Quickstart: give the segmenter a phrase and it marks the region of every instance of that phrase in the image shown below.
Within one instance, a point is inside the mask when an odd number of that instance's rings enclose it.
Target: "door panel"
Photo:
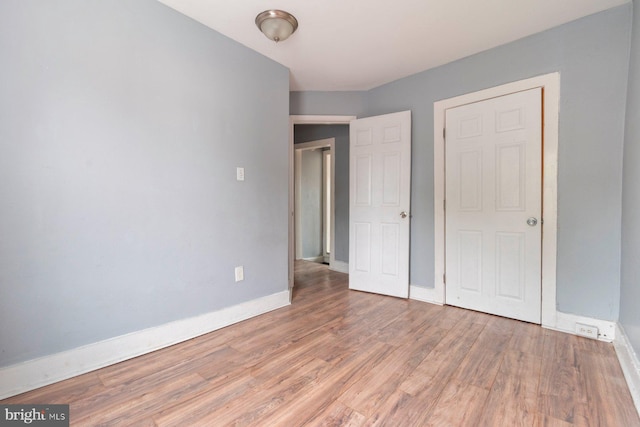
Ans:
[[[367,155],[358,155],[352,164],[355,170],[354,174],[355,178],[354,188],[355,204],[361,207],[367,207],[371,205],[371,195],[372,185],[371,183],[372,179],[371,174],[372,160],[371,155],[365,154]]]
[[[497,175],[496,182],[496,211],[523,211],[525,207],[526,194],[525,159],[526,145],[523,141],[512,145],[506,144],[496,148]]]
[[[400,153],[385,153],[383,156],[383,165],[382,169],[383,177],[382,176],[383,183],[382,192],[383,190],[382,203],[385,206],[395,207],[399,206],[400,200],[400,185],[401,181],[400,170],[400,165],[401,157]]]
[[[542,117],[541,90],[537,88],[446,110],[445,166],[446,170],[446,303],[458,306],[540,324],[541,285],[541,247]],[[527,218],[535,218],[538,223],[532,226],[527,224]]]
[[[381,273],[387,275],[395,277],[398,276],[398,257],[400,228],[398,224],[381,224],[382,247],[381,260],[382,260]]]
[[[352,121],[350,129],[350,262],[350,289],[366,291],[407,298],[409,286],[409,224],[411,160],[411,112],[407,111]]]
[[[359,222],[360,223],[354,223],[354,240],[353,244],[355,253],[355,271],[365,273],[371,272],[371,224]]]
[[[459,209],[462,211],[481,211],[483,199],[482,186],[482,152],[478,150],[470,150],[460,152],[458,158],[458,169],[459,173],[458,180],[460,188],[459,191]]]
[[[497,296],[507,298],[512,298],[519,302],[523,301],[524,293],[521,284],[526,282],[524,277],[525,271],[524,265],[525,257],[524,251],[525,247],[525,237],[524,233],[510,233],[500,232],[496,234],[496,282]]]
[[[482,261],[483,235],[481,231],[460,230],[458,234],[459,243],[458,260],[457,264],[458,270],[459,281],[461,289],[480,294],[482,285]]]

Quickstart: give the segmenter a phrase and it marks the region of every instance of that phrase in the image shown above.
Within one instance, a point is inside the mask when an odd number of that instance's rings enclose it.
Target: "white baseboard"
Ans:
[[[443,302],[434,288],[427,288],[419,287],[414,285],[410,285],[409,298],[412,299],[430,303],[439,305],[443,305]]]
[[[614,347],[623,372],[629,388],[630,393],[632,397],[638,413],[640,414],[640,360],[638,359],[638,355],[634,350],[623,328],[620,324],[617,324],[617,330],[616,337],[614,341]]]
[[[184,341],[290,304],[289,299],[289,291],[283,291],[234,306],[190,318],[177,321],[116,337],[59,353],[50,355],[6,367],[0,369],[0,399],[15,395],[76,376]]]
[[[616,336],[616,322],[597,319],[571,314],[559,312],[555,312],[551,324],[543,324],[542,327],[576,335],[576,323],[581,323],[597,327],[599,332],[598,340],[608,342],[612,342]],[[410,285],[409,298],[412,299],[439,305],[443,305],[442,296],[442,292],[433,288],[425,288],[413,285]]]
[[[324,263],[324,259],[325,260],[324,256],[318,256],[314,257],[311,257],[301,258],[305,261],[313,262],[318,263]]]
[[[599,333],[598,340],[606,342],[611,342],[615,339],[616,331],[616,322],[603,320],[560,312],[555,312],[555,322],[552,324],[543,324],[542,327],[567,333],[576,335],[576,323],[582,323],[588,325],[597,327]]]
[[[331,263],[329,268],[330,270],[344,273],[348,274],[349,272],[349,264],[345,262],[335,260],[335,261]]]

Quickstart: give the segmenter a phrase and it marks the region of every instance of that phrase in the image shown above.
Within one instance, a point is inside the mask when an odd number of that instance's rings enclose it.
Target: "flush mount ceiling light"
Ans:
[[[298,22],[294,16],[287,12],[280,10],[266,10],[256,16],[255,22],[259,29],[270,39],[276,42],[286,40],[289,36],[295,32],[298,26]]]

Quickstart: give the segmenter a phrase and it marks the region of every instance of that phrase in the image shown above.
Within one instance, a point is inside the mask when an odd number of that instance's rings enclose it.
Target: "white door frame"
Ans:
[[[435,288],[425,291],[425,299],[438,304],[445,303],[445,285],[444,281],[445,265],[445,212],[444,208],[445,192],[445,150],[443,130],[445,125],[445,111],[450,108],[539,87],[543,89],[543,162],[542,201],[543,205],[542,270],[542,293],[541,316],[542,326],[555,329],[559,327],[556,308],[556,265],[557,243],[557,188],[559,100],[560,92],[560,74],[556,72],[511,83],[435,102],[434,107],[434,193],[435,273],[434,278]]]
[[[294,196],[294,125],[299,124],[323,124],[327,125],[336,124],[349,124],[351,120],[357,119],[357,116],[325,115],[290,115],[289,120],[289,191],[288,234],[289,236],[288,249],[289,256],[288,269],[289,302],[291,302],[292,292],[294,281],[294,265],[295,249],[294,238],[295,234],[294,225],[294,205],[295,201]]]
[[[334,246],[335,238],[335,170],[335,138],[331,138],[334,142],[334,144],[330,150],[324,150],[322,153],[322,175],[323,179],[322,186],[322,197],[323,201],[322,216],[323,217],[322,232],[323,262],[329,263],[331,269],[335,262]]]
[[[330,219],[330,246],[329,250],[330,260],[330,265],[335,264],[335,254],[334,250],[335,240],[335,227],[334,229],[335,216],[335,138],[329,138],[303,143],[295,144],[294,148],[295,152],[295,161],[294,165],[295,175],[295,183],[294,187],[295,195],[294,218],[295,224],[295,259],[302,259],[302,247],[303,243],[301,229],[301,193],[302,171],[301,164],[302,156],[302,152],[306,150],[312,150],[327,147],[329,148],[328,152],[331,153],[331,188],[329,189],[331,206]],[[324,217],[325,213],[323,200],[322,216]],[[324,155],[322,160],[324,168]]]

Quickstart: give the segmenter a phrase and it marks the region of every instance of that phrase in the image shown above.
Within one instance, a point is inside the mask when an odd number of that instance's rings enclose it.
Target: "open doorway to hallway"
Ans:
[[[293,125],[292,146],[294,164],[293,185],[294,200],[293,205],[293,260],[303,259],[329,263],[330,269],[348,273],[349,241],[349,127],[348,123],[338,124],[297,124]],[[329,151],[329,140],[333,140],[333,150]],[[312,187],[311,192],[305,192],[305,187]],[[333,176],[333,180],[326,180],[327,176]],[[313,170],[319,171],[314,176]],[[322,178],[319,172],[323,171]]]
[[[330,265],[332,257],[334,242],[334,166],[335,138],[329,138],[295,145],[295,258]]]

